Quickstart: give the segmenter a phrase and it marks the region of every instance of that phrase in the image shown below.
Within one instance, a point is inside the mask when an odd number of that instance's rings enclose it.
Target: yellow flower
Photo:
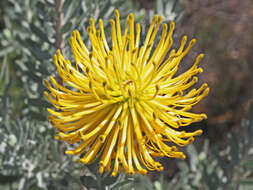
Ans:
[[[144,42],[140,42],[140,24],[134,24],[134,15],[130,14],[127,19],[125,31],[121,31],[118,9],[115,10],[116,20],[110,19],[112,30],[112,48],[110,48],[106,40],[102,20],[99,20],[100,31],[96,29],[92,18],[89,25],[88,32],[92,47],[91,52],[84,44],[78,31],[74,31],[70,39],[76,65],[72,65],[69,60],[65,60],[59,50],[54,56],[54,60],[58,73],[62,80],[62,85],[52,77],[46,84],[51,93],[45,92],[45,95],[57,110],[48,109],[50,122],[58,129],[57,139],[76,145],[75,149],[66,151],[67,154],[82,155],[79,161],[87,165],[99,159],[99,172],[112,171],[112,175],[116,175],[120,170],[130,174],[137,173],[146,174],[147,171],[156,170],[161,171],[164,167],[153,158],[165,156],[184,159],[185,155],[179,150],[177,146],[186,146],[194,140],[194,136],[201,134],[201,129],[193,132],[178,131],[179,128],[207,118],[205,114],[195,114],[188,111],[204,97],[208,94],[209,89],[205,83],[198,89],[187,90],[197,82],[197,77],[192,77],[203,71],[198,65],[204,54],[199,55],[192,67],[181,75],[175,76],[179,63],[194,44],[196,40],[192,39],[186,48],[185,46],[187,39],[185,35],[178,50],[170,50],[173,42],[172,35],[175,23],[171,21],[169,31],[167,25],[163,23],[163,30],[158,45],[154,47],[154,40],[162,20],[160,16],[155,15]]]

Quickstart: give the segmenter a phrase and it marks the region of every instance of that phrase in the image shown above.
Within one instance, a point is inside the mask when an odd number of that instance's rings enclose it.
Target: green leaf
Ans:
[[[162,0],[156,0],[156,8],[157,12],[159,15],[163,15],[163,4]]]
[[[153,188],[154,190],[153,185],[148,177],[146,176],[139,175],[139,177],[138,177],[141,181],[141,182],[146,189],[149,190],[153,190]]]
[[[88,164],[86,166],[91,172],[92,173],[97,173],[98,172],[99,164],[97,159],[96,161],[92,162],[94,163]],[[79,156],[81,157],[84,155]]]
[[[213,146],[212,151],[215,157],[218,162],[219,165],[223,170],[226,175],[228,175],[229,170],[228,170],[229,168],[227,167],[227,163],[224,159],[224,158],[219,155],[219,149],[218,151],[216,147],[214,147]]]
[[[43,60],[47,60],[51,57],[48,52],[49,51],[43,50],[41,48],[42,45],[37,42],[34,41],[30,39],[21,39],[20,35],[19,37],[18,35],[17,38],[16,38],[19,43],[23,45],[22,46],[26,47],[33,55],[36,59]]]
[[[0,142],[1,142],[5,139],[5,135],[1,133],[0,134]]]
[[[80,178],[82,185],[83,185],[88,188],[93,188],[97,189],[99,187],[96,180],[91,176],[81,176]]]
[[[72,26],[73,24],[70,22],[66,23],[61,29],[61,33],[64,34],[68,32],[71,32]]]
[[[110,0],[106,0],[108,1],[104,2],[105,5],[104,6],[101,10],[100,12],[100,16],[103,17],[105,15],[106,15],[107,12],[110,8],[111,3]]]
[[[75,17],[77,16],[72,16],[78,14],[80,9],[81,9],[80,2],[80,0],[74,0],[76,1],[69,0],[65,0],[64,2],[63,9],[62,9],[64,13],[64,23],[65,23],[69,21]]]
[[[73,10],[70,16],[70,19],[72,19],[80,16],[77,15],[81,12],[79,11],[82,10],[82,6],[79,4],[83,3],[79,1],[81,0],[75,0],[77,1],[72,1]]]
[[[119,1],[115,1],[113,4],[114,7],[120,7],[123,3],[127,2],[124,0],[117,0]],[[121,16],[121,18],[122,18],[122,17]]]
[[[31,117],[36,120],[43,121],[45,121],[45,117],[44,114],[35,112],[36,111],[30,111],[29,114],[31,114]]]
[[[36,10],[43,18],[44,19],[48,20],[48,15],[46,10],[45,9],[45,4],[41,3],[43,2],[38,2],[36,5]]]
[[[244,185],[253,185],[253,179],[248,178],[244,179],[238,180],[238,183]]]
[[[247,116],[248,119],[252,121],[253,121],[253,103],[251,103]],[[252,122],[251,123],[252,125]]]
[[[102,179],[102,185],[108,186],[114,184],[117,180],[119,176],[120,175],[116,176],[111,176],[109,173],[107,176]]]
[[[4,78],[5,73],[6,75],[7,67],[7,55],[5,55],[3,60],[1,69],[0,74],[0,79],[1,81],[3,77]]]
[[[189,168],[185,161],[183,161],[179,160],[178,162],[177,160],[177,165],[182,172],[188,173],[189,172]]]
[[[125,185],[129,184],[130,183],[134,181],[132,180],[126,179],[128,180],[125,180],[116,184],[116,185],[111,188],[113,190],[114,189],[118,190],[119,188],[124,186]]]
[[[55,142],[51,142],[52,144],[51,145],[52,151],[51,152],[54,160],[60,163],[61,163],[62,159],[60,155],[61,155],[58,148],[58,143],[54,141]]]
[[[253,160],[248,160],[247,161],[243,161],[242,160],[241,165],[247,168],[253,168]]]
[[[37,82],[41,82],[42,80],[42,78],[38,76],[33,72],[29,71],[25,71],[24,74],[28,75],[30,78],[31,79]]]
[[[246,134],[248,142],[249,143],[247,143],[250,148],[252,145],[253,140],[252,142],[253,128],[253,103],[251,103],[249,110],[246,116],[247,121],[248,119],[247,123]]]
[[[11,45],[6,46],[8,47],[1,47],[0,52],[0,57],[5,56],[10,53],[16,50],[15,49],[15,48]]]
[[[165,6],[165,10],[166,14],[171,14],[172,12],[173,6],[174,8],[175,0],[170,0],[172,1],[168,1]]]
[[[28,102],[27,104],[31,106],[32,105],[42,107],[50,107],[50,104],[49,103],[45,101],[40,98],[33,98],[35,99],[30,98],[29,97]]]
[[[64,3],[62,9],[65,14],[66,10],[69,10],[67,9],[73,5],[73,1],[71,0],[64,0]]]
[[[20,178],[20,176],[12,175],[6,175],[0,174],[0,184],[8,184],[9,183],[10,184],[14,182],[19,180]]]
[[[48,38],[48,35],[44,32],[38,27],[36,26],[32,23],[30,26],[30,27],[32,31],[33,32],[41,39],[44,41],[49,43],[50,45],[51,43]]]
[[[33,55],[40,60],[45,60],[50,58],[51,57],[48,52],[41,49],[41,45],[38,43],[29,39],[27,41],[29,45],[29,49]]]
[[[235,133],[231,133],[230,135],[229,133],[228,140],[229,138],[229,143],[231,147],[230,153],[232,157],[232,163],[234,164],[238,164],[239,160],[239,145],[238,138]]]

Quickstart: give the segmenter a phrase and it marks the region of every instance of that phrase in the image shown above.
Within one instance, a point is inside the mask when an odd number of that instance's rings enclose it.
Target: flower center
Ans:
[[[138,93],[137,94],[138,89],[136,83],[137,82],[131,79],[127,79],[129,80],[124,81],[122,84],[125,95],[125,96],[128,100],[129,98],[134,99],[136,98]]]

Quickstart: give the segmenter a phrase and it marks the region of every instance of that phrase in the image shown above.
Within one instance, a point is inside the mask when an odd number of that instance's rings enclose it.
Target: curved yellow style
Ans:
[[[179,50],[171,49],[173,38],[174,22],[170,23],[169,30],[167,24],[162,24],[163,31],[158,43],[154,48],[154,41],[162,20],[160,16],[155,15],[144,42],[140,42],[140,24],[134,24],[134,15],[130,14],[127,19],[125,30],[121,30],[118,10],[115,10],[116,20],[111,19],[112,47],[109,46],[105,36],[102,19],[98,21],[100,29],[96,28],[92,18],[89,25],[88,32],[92,47],[90,51],[84,44],[78,31],[74,31],[70,40],[76,65],[71,64],[69,60],[65,60],[58,49],[53,59],[62,82],[57,81],[52,77],[45,83],[50,93],[45,91],[45,95],[55,108],[55,110],[48,109],[50,122],[59,130],[55,138],[76,145],[74,149],[66,151],[67,154],[76,154],[81,156],[79,161],[87,165],[99,159],[99,172],[110,171],[114,177],[119,171],[132,174],[137,172],[143,174],[153,170],[161,171],[163,167],[155,158],[164,156],[184,159],[185,155],[177,148],[190,144],[196,135],[200,135],[203,131],[199,130],[192,132],[179,131],[178,128],[189,125],[207,118],[206,114],[196,114],[188,111],[209,93],[209,89],[206,83],[197,89],[188,90],[197,82],[196,74],[201,73],[202,69],[197,66],[204,55],[200,54],[191,68],[182,74],[175,76],[180,62],[184,58],[196,41],[194,38],[187,44],[187,37],[183,36]]]

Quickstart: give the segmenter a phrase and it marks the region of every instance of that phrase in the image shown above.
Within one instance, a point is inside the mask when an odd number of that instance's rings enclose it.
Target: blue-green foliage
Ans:
[[[52,75],[56,76],[56,70],[52,58],[57,49],[60,48],[64,55],[71,60],[71,50],[68,41],[71,32],[75,29],[79,30],[85,42],[88,43],[87,29],[90,17],[94,18],[96,24],[99,18],[103,19],[107,36],[110,36],[110,30],[108,19],[113,17],[113,10],[118,7],[123,22],[132,4],[123,0],[73,0],[6,0],[0,2],[0,115],[0,190],[16,189],[21,190],[37,190],[41,189],[68,190],[81,189],[82,183],[89,189],[128,189],[133,186],[137,189],[154,189],[158,190],[167,189],[241,189],[251,189],[253,184],[252,173],[253,163],[252,159],[253,149],[252,142],[253,128],[253,105],[238,131],[228,134],[227,145],[221,152],[217,147],[210,146],[206,140],[202,150],[198,151],[192,146],[188,146],[189,163],[182,161],[176,162],[179,169],[171,181],[166,180],[161,172],[159,180],[152,181],[147,177],[137,175],[133,177],[121,175],[112,178],[109,174],[99,175],[96,163],[85,168],[75,161],[78,157],[65,156],[64,152],[68,146],[53,139],[55,132],[46,117],[46,108],[50,106],[44,98],[43,93],[46,89],[42,81]],[[169,0],[165,2],[161,0],[157,0],[153,10],[145,11],[135,11],[137,21],[150,21],[155,13],[162,15],[165,22],[172,20],[179,21],[183,14],[179,1],[175,0]],[[62,3],[61,11],[62,15],[61,24],[58,28],[59,15],[57,15],[57,1]],[[56,39],[62,39],[59,44]]]
[[[75,162],[77,158],[64,155],[67,146],[53,139],[55,131],[46,119],[46,108],[50,106],[44,97],[43,93],[46,89],[42,81],[48,79],[49,75],[56,75],[55,67],[53,64],[52,58],[57,49],[63,47],[61,51],[71,53],[68,42],[69,36],[74,29],[78,29],[86,42],[88,38],[86,31],[89,22],[89,18],[93,17],[96,22],[100,18],[107,20],[113,13],[114,7],[118,5],[122,5],[123,1],[113,2],[110,0],[102,1],[85,1],[77,0],[73,1],[69,0],[52,1],[48,0],[8,0],[6,1],[1,1],[1,15],[4,15],[0,22],[4,24],[0,37],[0,59],[1,63],[0,82],[0,177],[0,189],[71,189],[81,189],[81,184],[80,177],[82,170],[82,165]],[[58,15],[56,14],[57,2],[63,3],[60,11],[62,14],[61,25],[57,28]],[[59,46],[56,39],[59,37],[63,39]],[[104,25],[108,29],[108,23]],[[65,56],[71,59],[70,55]]]

